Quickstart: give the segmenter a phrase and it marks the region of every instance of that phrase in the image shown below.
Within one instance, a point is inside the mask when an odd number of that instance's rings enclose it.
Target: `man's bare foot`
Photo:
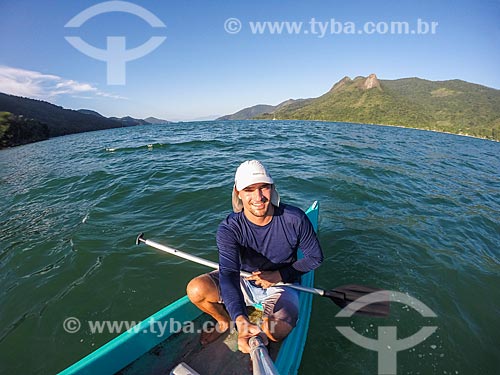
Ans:
[[[210,330],[206,330],[201,333],[200,342],[203,346],[205,346],[215,341],[225,333],[228,331],[229,327],[229,323],[227,322],[217,322],[215,326]]]

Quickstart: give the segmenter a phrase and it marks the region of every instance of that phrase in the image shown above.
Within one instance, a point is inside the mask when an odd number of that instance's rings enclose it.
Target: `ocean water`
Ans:
[[[208,269],[133,243],[139,231],[155,241],[217,261],[215,234],[219,222],[229,213],[233,174],[240,161],[260,158],[272,173],[283,201],[306,209],[314,199],[321,202],[319,236],[326,259],[315,275],[316,286],[328,289],[347,284],[364,284],[404,293],[424,303],[436,314],[435,318],[422,317],[418,311],[403,304],[393,303],[390,318],[336,318],[339,309],[331,301],[315,296],[310,328],[300,374],[377,374],[378,353],[358,346],[343,336],[335,327],[350,326],[368,338],[377,339],[378,326],[396,326],[398,340],[412,335],[425,326],[437,326],[436,332],[424,341],[397,354],[397,374],[499,374],[500,287],[500,144],[484,140],[402,128],[339,123],[283,121],[233,121],[185,123],[125,128],[73,135],[0,151],[0,374],[55,374],[116,336],[112,333],[91,334],[86,322],[99,320],[138,321],[184,295],[187,281]],[[77,317],[83,324],[76,334],[66,332],[62,323],[69,317]]]

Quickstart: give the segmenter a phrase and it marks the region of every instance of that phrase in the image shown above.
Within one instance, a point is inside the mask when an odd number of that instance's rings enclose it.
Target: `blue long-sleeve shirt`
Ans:
[[[259,226],[250,222],[242,212],[230,214],[219,226],[217,233],[217,244],[219,253],[220,282],[222,298],[232,320],[240,315],[247,316],[245,303],[240,287],[240,269],[249,272],[258,271],[270,271],[279,270],[283,282],[294,282],[299,280],[300,276],[318,267],[323,260],[322,251],[312,225],[305,213],[301,209],[281,203],[279,207],[274,206],[274,214],[272,219],[266,226]],[[304,257],[298,260],[297,251],[299,246],[303,253]]]

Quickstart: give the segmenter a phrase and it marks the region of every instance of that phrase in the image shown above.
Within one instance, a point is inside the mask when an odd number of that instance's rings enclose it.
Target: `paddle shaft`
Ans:
[[[252,371],[254,375],[279,375],[278,371],[270,356],[266,347],[259,336],[254,336],[249,339],[250,352],[251,360],[252,358],[253,371]]]
[[[346,308],[350,309],[353,313],[370,316],[380,316],[384,317],[389,315],[390,311],[390,301],[388,297],[385,301],[375,300],[371,303],[359,306],[355,303],[351,304],[353,302],[364,296],[371,294],[371,293],[381,291],[381,289],[360,285],[353,284],[340,287],[326,291],[326,290],[294,284],[280,282],[275,284],[277,286],[285,286],[300,291],[328,298],[342,309]],[[218,263],[207,260],[191,254],[186,253],[170,247],[162,245],[153,241],[144,239],[142,232],[136,239],[136,245],[142,242],[149,246],[168,253],[214,269],[219,269]],[[240,271],[241,276],[246,277],[252,276],[250,272]]]
[[[149,246],[184,259],[215,269],[219,269],[218,263],[187,253],[181,251],[158,243],[148,239],[144,239],[143,234],[144,233],[140,233],[136,240],[136,244],[139,244],[141,242]],[[280,282],[274,285],[279,286],[284,286],[292,288],[304,292],[324,296],[325,292],[324,290],[310,287],[301,286],[301,285]],[[250,272],[240,271],[241,276],[246,277],[252,276]]]

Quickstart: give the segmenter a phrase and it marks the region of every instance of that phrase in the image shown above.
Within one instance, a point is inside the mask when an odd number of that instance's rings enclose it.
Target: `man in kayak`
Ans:
[[[215,340],[229,329],[231,320],[235,322],[238,333],[238,348],[244,352],[249,352],[248,338],[263,333],[272,341],[280,341],[288,335],[297,322],[299,306],[298,292],[294,289],[275,285],[280,282],[291,283],[300,282],[300,276],[318,267],[324,259],[321,248],[312,225],[304,212],[298,208],[281,203],[272,178],[260,161],[252,160],[241,164],[236,171],[232,197],[233,212],[220,224],[217,233],[217,244],[219,252],[219,271],[214,271],[197,277],[191,280],[187,287],[187,295],[196,306],[217,320],[217,331],[202,333],[201,343],[205,345]],[[263,307],[263,321],[260,327],[249,322],[246,306],[260,303]],[[240,270],[251,272],[252,276],[245,278],[240,277]],[[297,256],[298,247],[302,250],[304,257],[298,261]]]

